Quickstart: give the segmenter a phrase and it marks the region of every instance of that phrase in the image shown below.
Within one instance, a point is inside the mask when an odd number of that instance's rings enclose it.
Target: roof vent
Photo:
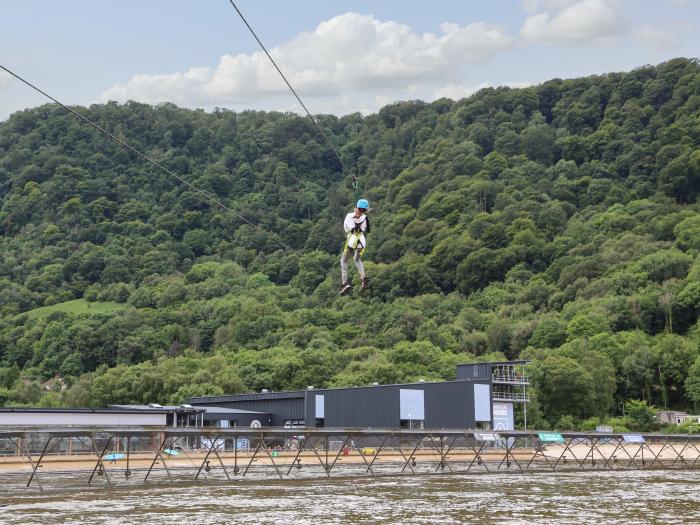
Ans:
[[[307,390],[313,390],[316,388],[312,385],[308,385],[310,386],[307,386]]]
[[[151,403],[147,406],[150,408],[159,409],[164,407],[160,404],[156,403]]]
[[[268,389],[265,388],[261,390],[261,393],[267,393],[269,392]]]
[[[194,407],[190,404],[182,404],[181,403],[180,408],[185,409],[193,409]]]
[[[379,384],[379,382],[373,382],[373,384],[372,382],[373,386],[378,386]]]
[[[421,378],[417,381],[420,383],[425,383],[425,379]]]

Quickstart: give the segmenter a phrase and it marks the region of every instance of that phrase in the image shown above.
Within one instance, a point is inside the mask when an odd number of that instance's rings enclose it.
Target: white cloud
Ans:
[[[2,89],[6,87],[10,82],[12,78],[9,74],[4,71],[0,71],[0,89]]]
[[[490,87],[496,87],[492,84],[487,82],[483,82],[479,84],[471,86],[455,83],[450,83],[434,91],[433,98],[436,99],[444,97],[456,100],[463,98],[468,97],[482,89]],[[521,88],[530,86],[533,83],[525,82],[509,82],[511,83],[501,84],[502,86],[514,88]]]
[[[554,10],[558,11],[578,2],[580,0],[521,0],[522,8],[529,13],[535,13],[541,11],[545,11]]]
[[[680,44],[678,34],[682,30],[679,28],[673,29],[669,27],[661,27],[654,25],[645,24],[635,29],[634,36],[651,50],[655,55],[660,55],[676,47]]]
[[[383,90],[390,90],[394,93],[408,93],[420,86],[456,79],[464,65],[488,61],[496,54],[511,47],[515,40],[500,26],[477,22],[464,26],[448,23],[441,25],[439,34],[431,33],[417,34],[409,26],[390,21],[380,21],[370,15],[347,13],[320,23],[314,31],[301,33],[292,40],[269,50],[299,94],[306,98],[340,97],[352,93],[346,100],[348,107],[355,105],[356,92],[371,93],[374,99],[367,107],[374,107]],[[125,83],[113,86],[102,93],[100,101],[133,99],[151,103],[169,101],[188,106],[198,105],[206,107],[258,103],[262,99],[291,95],[264,54],[258,52],[251,54],[224,55],[216,68],[196,67],[188,71],[162,75],[141,74],[133,77]]]
[[[626,31],[627,25],[618,1],[614,0],[580,0],[565,7],[554,14],[549,11],[528,16],[521,30],[521,36],[527,42],[553,44],[604,43]]]

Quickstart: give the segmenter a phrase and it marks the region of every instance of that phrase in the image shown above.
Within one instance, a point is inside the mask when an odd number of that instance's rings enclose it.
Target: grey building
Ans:
[[[457,378],[465,380],[489,379],[492,386],[492,428],[496,430],[515,430],[515,412],[522,409],[524,427],[527,428],[527,404],[529,400],[527,389],[530,383],[526,373],[526,365],[531,361],[510,361],[506,362],[494,362],[457,365]]]
[[[39,426],[46,427],[106,427],[165,426],[168,415],[168,411],[161,409],[152,409],[147,412],[126,407],[115,407],[103,409],[73,408],[0,408],[0,426],[23,427]]]
[[[148,405],[111,405],[109,410],[123,410],[133,413],[147,414],[152,413],[161,413],[165,414],[162,425],[175,428],[208,427],[228,428],[245,426],[253,428],[272,425],[272,415],[266,412],[254,411],[237,408],[229,408],[222,406],[195,406],[188,404],[165,406],[156,404]]]
[[[268,424],[263,417],[255,419],[263,426],[294,428],[311,427],[448,428],[492,429],[514,429],[514,403],[527,403],[526,387],[528,383],[524,371],[525,361],[521,362],[487,363],[458,365],[456,381],[430,382],[329,389],[315,389],[311,386],[306,390],[225,395],[190,398],[186,402],[195,407],[206,406],[212,409],[219,407],[269,415]]]

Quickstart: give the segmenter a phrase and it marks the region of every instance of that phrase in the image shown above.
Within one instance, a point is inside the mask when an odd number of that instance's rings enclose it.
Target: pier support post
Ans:
[[[401,471],[403,473],[409,464],[410,460],[414,459],[416,451],[417,451],[421,444],[424,438],[425,437],[420,437],[417,444],[416,445],[412,451],[411,454],[404,465]],[[415,475],[415,472],[411,466],[412,471]]]
[[[404,460],[405,460],[405,464],[403,470],[402,468],[402,473],[405,469],[407,464],[411,471],[415,474],[413,467],[410,463],[410,458],[406,458],[406,457],[400,445],[396,440],[396,438],[394,434],[392,434],[392,439],[394,444]]]
[[[286,474],[288,477],[290,474],[293,467],[301,468],[300,457],[301,453],[305,447],[308,439],[307,434],[303,434],[304,438],[301,444],[298,449],[296,454],[290,465]]]
[[[375,475],[373,469],[372,471],[372,466],[373,466],[380,453],[381,453],[384,448],[385,445],[388,438],[388,437],[385,436],[379,448],[376,453],[373,457],[371,462],[367,465],[367,468],[365,472],[370,472],[373,476]],[[354,445],[357,447],[357,444]],[[360,454],[362,455],[361,452],[360,450]]]
[[[160,459],[171,483],[173,480],[169,469],[162,454],[163,449],[164,449],[168,439],[166,435],[163,435],[162,439],[160,444],[155,452],[153,460],[148,470],[144,479],[144,484],[147,481],[158,459]]]
[[[499,464],[496,470],[499,470],[505,461],[506,467],[509,468],[511,458],[521,472],[523,468],[512,453],[512,450],[515,446],[517,442],[517,436],[511,436],[512,444],[508,445],[508,438],[506,435],[506,452],[504,457]],[[530,464],[533,462],[535,457],[540,454],[547,459],[541,450],[541,443],[539,443],[535,453],[528,464],[525,469],[529,468]]]
[[[484,467],[488,473],[489,470],[484,460],[481,455],[481,453],[486,445],[487,441],[482,441],[482,442],[478,450],[474,446],[469,447],[476,453],[474,457],[468,466],[467,471],[471,469],[475,462],[479,465]]]
[[[36,464],[34,464],[33,460],[30,453],[28,446],[25,439],[23,437],[22,441],[25,447],[26,453],[32,467],[32,472],[28,481],[26,487],[29,487],[36,476],[37,471],[41,466],[41,462],[53,438],[49,436],[47,440],[40,456]],[[37,477],[37,484],[43,492],[43,488]]]
[[[108,474],[103,462],[102,459],[106,453],[112,442],[115,436],[110,436],[104,446],[101,452],[98,452],[96,445],[95,435],[93,433],[90,437],[93,451],[97,457],[96,463],[89,478],[88,483],[90,485],[99,467],[101,473],[103,473],[108,484],[111,488],[111,481]]]

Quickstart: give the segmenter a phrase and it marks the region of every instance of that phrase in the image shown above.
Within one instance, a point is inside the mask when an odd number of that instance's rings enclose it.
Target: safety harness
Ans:
[[[355,224],[354,228],[350,230],[346,239],[344,250],[354,251],[358,248],[358,244],[360,241],[363,232],[366,236],[370,231],[370,226],[369,219],[365,214],[364,220],[360,222]],[[360,251],[360,255],[364,256],[365,246],[361,245]],[[366,225],[366,229],[363,231],[361,227],[364,222]]]

